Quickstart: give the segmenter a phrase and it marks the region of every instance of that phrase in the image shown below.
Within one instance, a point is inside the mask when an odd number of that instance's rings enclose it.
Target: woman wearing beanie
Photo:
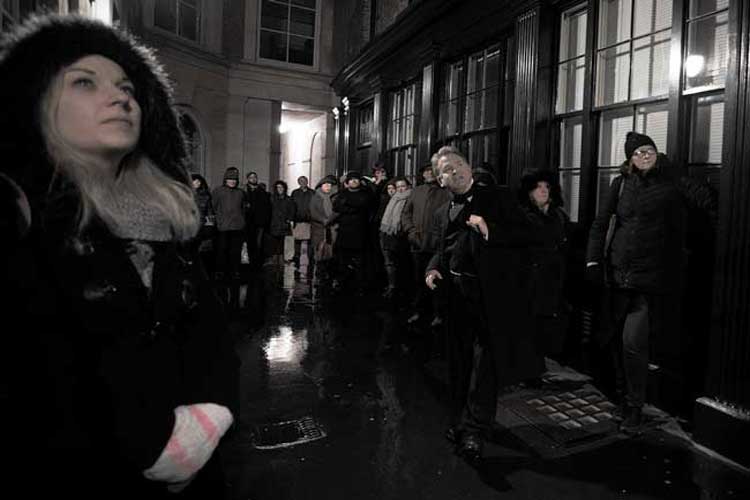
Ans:
[[[650,330],[661,315],[660,307],[664,297],[678,292],[683,271],[685,228],[685,208],[678,186],[670,177],[670,166],[666,156],[658,152],[654,142],[649,136],[629,131],[625,143],[626,160],[621,167],[621,173],[613,182],[598,215],[591,228],[587,248],[587,279],[594,283],[606,283],[609,293],[605,294],[603,341],[612,347],[618,393],[622,398],[623,420],[621,427],[625,433],[638,433],[641,427],[648,372]]]
[[[285,241],[286,237],[292,235],[291,225],[295,217],[295,206],[294,202],[288,194],[288,186],[285,181],[277,180],[273,186],[273,191],[271,195],[271,218],[269,230],[269,240],[270,246],[268,254],[277,266],[281,269],[284,263],[284,259]]]
[[[316,276],[319,283],[326,283],[330,278],[330,263],[332,255],[332,249],[335,238],[335,229],[332,225],[334,221],[333,216],[333,207],[332,203],[333,189],[338,183],[334,175],[327,175],[316,185],[315,194],[310,202],[311,230],[311,244],[315,250],[314,257],[314,267],[317,271]]]
[[[533,317],[536,347],[538,351],[548,357],[558,360],[562,352],[567,325],[569,306],[565,299],[563,290],[566,276],[566,263],[568,255],[568,233],[569,217],[562,207],[561,189],[556,175],[547,169],[527,173],[522,177],[519,201],[529,222],[541,236],[540,240],[529,246],[528,261],[531,312]]]
[[[14,296],[7,325],[24,325],[6,337],[10,344],[10,418],[12,462],[23,467],[8,476],[35,497],[74,495],[79,498],[158,498],[163,497],[221,498],[224,484],[215,451],[238,411],[238,364],[220,305],[211,289],[191,241],[200,227],[198,210],[186,170],[187,155],[166,75],[150,51],[124,32],[83,17],[50,15],[32,18],[5,37],[0,45],[0,94],[7,97],[0,119],[1,171],[22,189],[31,211],[31,227],[13,246],[2,263],[3,281]]]

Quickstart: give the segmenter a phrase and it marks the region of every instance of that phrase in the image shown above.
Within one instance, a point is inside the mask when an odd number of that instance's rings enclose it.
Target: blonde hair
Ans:
[[[124,157],[115,176],[92,162],[63,139],[58,127],[56,112],[62,88],[62,78],[59,72],[47,89],[40,104],[40,119],[42,136],[56,176],[62,175],[76,186],[81,203],[76,229],[80,235],[93,220],[94,216],[100,217],[110,229],[124,225],[130,215],[119,210],[113,201],[124,193],[129,193],[149,207],[162,214],[170,223],[174,241],[187,241],[196,235],[201,224],[192,188],[168,175],[146,155],[137,149]]]

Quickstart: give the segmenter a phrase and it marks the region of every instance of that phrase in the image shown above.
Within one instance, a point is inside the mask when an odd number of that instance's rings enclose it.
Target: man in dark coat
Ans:
[[[309,179],[304,176],[300,176],[297,180],[299,187],[291,192],[291,198],[295,205],[295,213],[293,233],[294,239],[294,263],[297,270],[300,268],[300,259],[302,244],[305,241],[308,260],[308,273],[313,269],[313,248],[310,241],[310,203],[314,195],[314,191],[308,187]]]
[[[441,207],[437,214],[439,235],[437,252],[427,267],[425,280],[428,287],[445,286],[450,299],[447,321],[449,380],[452,423],[445,437],[459,443],[458,452],[472,460],[480,456],[482,447],[480,432],[490,427],[494,421],[498,388],[541,376],[544,366],[543,359],[535,352],[533,343],[527,334],[529,323],[526,277],[522,270],[522,261],[526,248],[535,237],[510,190],[503,188],[474,184],[471,167],[463,156],[455,152],[440,155],[438,168],[444,185],[454,194],[451,202]],[[474,379],[473,392],[469,387]],[[482,354],[475,356],[477,350]]]
[[[450,200],[450,192],[439,185],[435,175],[438,158],[437,152],[432,158],[431,163],[424,166],[422,172],[424,183],[413,189],[412,194],[405,206],[402,215],[402,225],[409,242],[412,256],[416,287],[416,292],[413,305],[414,313],[408,321],[412,323],[429,314],[435,314],[433,322],[436,326],[441,320],[436,301],[437,294],[432,294],[433,299],[431,304],[428,290],[423,284],[426,267],[436,251],[437,243],[434,231],[434,214],[439,208]]]
[[[246,183],[247,204],[246,223],[249,260],[251,265],[254,266],[262,264],[264,259],[263,250],[263,246],[264,238],[270,224],[271,212],[271,203],[269,193],[262,188],[258,182],[258,177],[256,172],[249,172],[246,177],[247,185]]]
[[[370,190],[361,186],[361,174],[356,171],[350,171],[345,178],[345,188],[333,200],[334,217],[338,223],[338,230],[334,250],[339,260],[339,277],[333,288],[340,288],[353,274],[357,276],[360,291],[362,291],[364,283],[363,254],[366,244],[371,212],[373,207],[373,196]]]

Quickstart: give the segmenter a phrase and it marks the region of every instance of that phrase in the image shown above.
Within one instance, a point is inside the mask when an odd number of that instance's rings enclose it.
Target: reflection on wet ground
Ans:
[[[264,500],[341,499],[576,499],[640,498],[645,499],[719,499],[750,498],[750,478],[723,463],[692,450],[686,440],[657,429],[635,439],[615,441],[605,446],[546,461],[509,435],[498,433],[497,442],[487,445],[482,461],[472,466],[456,456],[443,435],[447,422],[443,387],[434,371],[436,332],[416,333],[405,328],[407,312],[386,304],[377,297],[345,295],[331,297],[313,286],[303,272],[296,275],[291,264],[282,269],[267,267],[239,294],[241,310],[232,323],[242,364],[241,387],[243,398],[239,427],[226,448],[226,468],[231,480],[231,498]],[[253,430],[260,425],[300,419],[309,417],[322,425],[327,437],[294,446],[268,450],[253,448]],[[253,303],[266,306],[265,323],[258,328],[258,313]]]

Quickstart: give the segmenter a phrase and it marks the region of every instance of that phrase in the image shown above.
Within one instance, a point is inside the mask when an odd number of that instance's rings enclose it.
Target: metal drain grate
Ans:
[[[300,444],[317,440],[328,436],[322,426],[313,418],[308,416],[300,419],[274,423],[259,425],[253,429],[252,446],[258,449],[274,449],[294,446]]]

